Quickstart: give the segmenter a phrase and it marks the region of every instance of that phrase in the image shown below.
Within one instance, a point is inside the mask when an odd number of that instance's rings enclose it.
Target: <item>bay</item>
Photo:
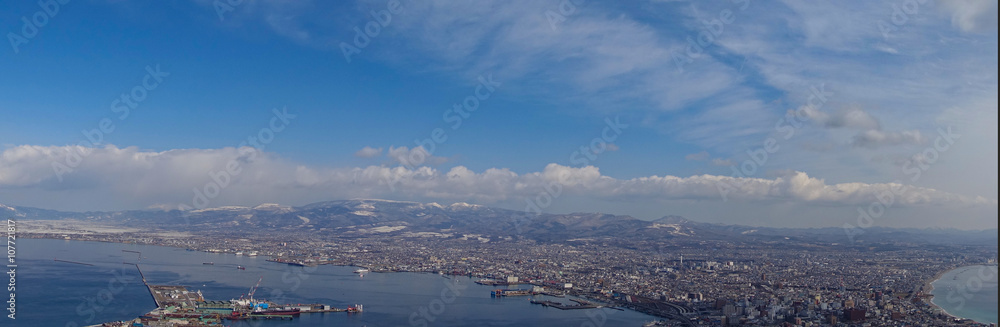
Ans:
[[[932,283],[933,289],[930,294],[934,295],[932,302],[951,315],[974,320],[981,323],[998,323],[998,272],[996,264],[991,266],[974,266],[960,267],[947,272],[938,279]]]
[[[13,326],[82,326],[110,321],[132,319],[154,309],[155,305],[136,268],[136,262],[149,284],[186,285],[190,291],[201,290],[207,300],[227,300],[240,297],[260,280],[262,284],[254,296],[281,303],[321,303],[343,308],[357,304],[365,305],[362,313],[343,313],[303,314],[295,320],[252,322],[226,322],[234,326],[594,326],[637,326],[657,318],[637,312],[606,309],[562,310],[529,304],[529,297],[490,298],[490,291],[496,287],[474,284],[471,278],[422,273],[368,273],[362,277],[354,273],[354,267],[335,266],[301,267],[266,261],[265,257],[252,257],[189,251],[183,249],[157,246],[39,239],[21,239],[18,245],[17,296],[17,320],[4,319],[3,326],[13,321]],[[58,261],[54,259],[91,264],[84,265]]]

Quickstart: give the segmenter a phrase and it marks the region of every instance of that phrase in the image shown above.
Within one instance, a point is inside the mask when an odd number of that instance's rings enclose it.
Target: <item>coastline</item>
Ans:
[[[604,304],[605,307],[599,309],[609,309],[624,308],[629,311],[642,314],[662,320],[664,319],[669,320],[674,318],[667,316],[662,316],[642,311],[628,306],[622,303],[604,298],[596,298],[586,294],[571,291],[567,294],[575,296]],[[27,237],[30,239],[41,239],[74,242],[89,242],[115,244],[122,244],[163,247],[179,249],[191,250],[190,248],[182,246],[170,244],[142,243],[123,242],[104,240],[78,240],[53,237],[49,237],[34,235],[36,237]],[[385,270],[383,271],[371,271],[371,273],[404,273],[427,274],[438,274],[438,272],[432,271],[406,270]],[[359,266],[352,263],[329,263],[325,265],[340,267],[356,267],[370,269],[370,267]],[[442,278],[452,279],[448,276],[459,277],[466,277],[474,282],[474,276],[443,274]],[[220,252],[219,254],[234,254],[232,253]],[[200,253],[204,251],[194,250]],[[271,261],[265,258],[264,261]],[[281,264],[281,262],[271,262]],[[475,276],[481,278],[484,276]]]
[[[949,317],[962,319],[956,316],[949,313],[943,308],[936,304],[933,300],[935,296],[932,292],[934,290],[933,283],[939,280],[943,275],[961,267],[952,267],[944,270],[938,271],[932,278],[925,280],[922,288],[925,295],[926,293],[927,302],[931,307],[933,309],[937,309],[949,316]]]
[[[937,273],[934,277],[926,281],[924,286],[925,292],[928,296],[928,300],[927,303],[933,308],[935,308],[952,319],[958,319],[972,321],[977,324],[988,326],[993,322],[985,322],[977,321],[971,318],[957,316],[949,312],[942,307],[933,302],[935,295],[930,293],[934,290],[933,283],[941,279],[943,275],[962,268],[980,266],[978,265],[973,265],[971,266],[963,266],[953,267]]]
[[[592,296],[571,291],[567,294],[574,296],[605,304],[605,308],[616,308],[621,307],[632,312],[643,314],[661,319],[671,319],[670,317],[655,315],[628,307],[615,301],[611,301],[610,305],[607,304],[608,299],[590,297]],[[62,241],[85,242],[90,242],[114,244],[127,244],[132,245],[155,246],[189,250],[191,249],[182,246],[147,243],[139,243],[121,242],[102,240],[75,240],[51,237],[31,237],[31,239],[42,239]],[[440,274],[433,271],[403,270],[385,270],[383,271],[371,271],[371,273],[403,273],[426,274]],[[354,267],[370,269],[370,267],[359,266],[352,263],[344,263],[340,264],[330,263],[325,265],[340,267]],[[442,278],[450,279],[453,277],[465,277],[470,279],[473,283],[476,277],[464,275],[457,275],[443,274]],[[217,253],[220,254],[233,254],[231,253]],[[280,264],[282,262],[271,262]],[[265,261],[271,261],[266,258]],[[476,276],[481,278],[482,276]]]
[[[115,321],[131,321],[153,310],[155,305],[135,268],[128,264],[116,270],[120,264],[119,255],[128,256],[132,253],[121,253],[120,249],[140,251],[151,260],[140,264],[150,283],[161,285],[186,286],[190,292],[203,291],[205,299],[225,301],[247,292],[247,287],[259,283],[261,297],[277,303],[308,303],[321,302],[341,309],[359,303],[372,304],[367,316],[344,316],[337,314],[304,315],[306,319],[295,318],[291,321],[274,319],[275,326],[357,326],[366,325],[405,326],[416,305],[429,308],[433,299],[461,304],[459,309],[449,305],[451,323],[458,327],[462,321],[477,321],[491,317],[513,317],[517,325],[530,326],[532,318],[558,323],[567,320],[585,322],[584,312],[608,317],[607,325],[639,326],[644,322],[660,318],[632,310],[613,316],[611,310],[598,309],[578,311],[549,310],[527,303],[527,299],[516,297],[501,303],[489,297],[491,287],[474,284],[475,278],[426,272],[391,274],[365,274],[364,280],[351,272],[355,268],[330,265],[314,272],[299,274],[300,268],[285,269],[286,265],[267,262],[260,258],[217,255],[167,247],[123,247],[115,242],[83,242],[46,239],[30,239],[28,245],[34,251],[30,257],[32,261],[23,267],[33,269],[25,281],[25,293],[36,289],[45,291],[44,296],[58,301],[43,301],[41,296],[24,299],[27,326],[46,326],[73,321],[83,326]],[[83,303],[85,296],[98,293],[107,294],[107,278],[120,277],[127,288],[116,294],[112,302],[103,308],[115,307],[114,311],[95,312],[95,318],[91,319],[74,311],[77,302]],[[81,254],[80,261],[97,263],[97,268],[51,263],[52,256],[61,253]],[[254,320],[225,322],[226,325],[249,326],[253,325],[270,326],[272,321]],[[247,273],[239,274],[224,265],[242,262],[247,268]],[[210,256],[222,268],[200,265]],[[71,285],[71,292],[61,291],[64,285]],[[55,278],[51,276],[73,276],[69,279]],[[191,272],[176,279],[179,272]],[[441,300],[441,292],[446,292],[445,300]],[[115,269],[115,273],[105,274],[109,269]],[[458,302],[450,302],[453,295]],[[471,307],[477,310],[464,310]]]
[[[915,287],[918,291],[907,298],[912,301],[915,296],[928,306],[922,309],[918,306],[914,312],[920,311],[919,315],[925,315],[932,320],[936,321],[949,320],[953,323],[957,319],[965,320],[976,326],[986,326],[990,324],[979,322],[973,319],[956,316],[948,312],[942,307],[933,302],[934,294],[931,293],[935,290],[933,283],[937,282],[950,272],[966,267],[971,267],[977,265],[955,265],[955,263],[945,264],[943,262],[933,266],[938,267],[933,276],[919,281],[911,279],[911,282],[920,283]],[[46,239],[56,241],[70,241],[151,246],[184,249],[189,251],[206,252],[220,254],[234,254],[234,252],[221,252],[217,250],[201,250],[193,248],[186,244],[180,244],[168,242],[172,239],[136,239],[131,241],[119,239],[73,239],[54,236],[46,233],[29,233],[24,237],[30,239]],[[441,272],[424,270],[409,270],[415,267],[408,267],[397,270],[389,269],[371,272],[401,272],[433,274]],[[336,262],[327,262],[323,265],[340,266],[363,267],[349,261],[341,261]],[[647,314],[655,317],[670,318],[649,313],[632,308],[626,307],[629,311]],[[261,257],[269,257],[270,255],[264,253]],[[483,277],[481,274],[476,277]],[[940,310],[933,310],[935,308]]]

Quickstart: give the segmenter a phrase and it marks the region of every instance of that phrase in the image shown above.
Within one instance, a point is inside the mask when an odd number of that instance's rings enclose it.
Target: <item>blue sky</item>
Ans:
[[[602,211],[650,219],[677,213],[702,221],[785,226],[842,226],[896,182],[913,187],[892,204],[879,225],[996,228],[997,4],[962,1],[932,1],[894,13],[902,2],[863,1],[830,3],[637,1],[628,3],[551,1],[401,2],[397,13],[388,13],[389,1],[245,1],[220,14],[217,1],[166,1],[70,1],[50,17],[37,2],[3,3],[0,12],[8,43],[0,55],[0,203],[70,210],[173,208],[188,204],[225,164],[236,159],[246,169],[206,205],[253,205],[266,202],[300,205],[319,200],[366,197],[448,203],[467,202],[522,210],[558,181],[562,190],[543,212]],[[296,117],[249,161],[240,143],[268,126],[276,107]],[[85,137],[81,131],[98,129],[105,118],[115,126],[70,173],[55,170]],[[142,84],[148,68],[168,73],[124,119],[113,108],[117,98]],[[500,84],[454,129],[446,111],[472,96],[486,76]],[[574,152],[602,137],[608,119],[628,126],[588,159]],[[346,61],[342,44],[354,45],[355,31],[373,23],[380,31]],[[770,138],[778,148],[750,172],[741,166]],[[962,137],[945,151],[928,151],[949,127]],[[439,127],[448,137],[432,149],[415,149],[415,140],[428,138]],[[33,37],[26,37],[23,19],[41,15],[48,20]],[[791,112],[802,120],[789,137],[781,119]],[[396,160],[417,150],[430,159],[417,163]],[[723,201],[718,185],[739,188]],[[962,216],[957,225],[941,220],[948,215]],[[399,188],[388,188],[386,180],[400,180]]]

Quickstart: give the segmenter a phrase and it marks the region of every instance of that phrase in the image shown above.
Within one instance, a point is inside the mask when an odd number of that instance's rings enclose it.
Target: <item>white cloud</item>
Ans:
[[[694,161],[702,161],[706,160],[710,157],[709,156],[708,152],[704,151],[696,153],[685,155],[685,160]]]
[[[731,166],[735,164],[732,160],[719,158],[710,158],[710,154],[706,151],[685,155],[685,160],[692,161],[709,161],[710,164],[714,166]]]
[[[539,172],[519,174],[503,168],[492,168],[478,173],[459,165],[446,171],[424,166],[414,168],[375,166],[352,168],[309,167],[289,162],[271,154],[252,152],[252,148],[188,149],[157,152],[142,151],[134,147],[93,149],[76,168],[59,182],[51,166],[52,161],[61,162],[74,147],[18,146],[4,150],[0,156],[0,196],[21,192],[47,194],[49,198],[72,203],[77,192],[105,195],[104,202],[125,201],[132,207],[145,207],[167,203],[190,205],[194,188],[201,189],[209,183],[224,184],[219,196],[208,206],[235,204],[249,205],[276,202],[300,205],[310,201],[362,197],[378,197],[441,201],[465,201],[486,204],[508,202],[533,197],[546,188],[558,184],[564,196],[610,200],[653,201],[695,199],[703,201],[720,201],[720,187],[730,190],[726,197],[731,201],[756,202],[786,202],[810,205],[866,205],[879,195],[897,188],[906,190],[895,196],[896,205],[995,206],[996,200],[957,195],[932,189],[891,184],[848,183],[830,184],[801,172],[791,172],[772,179],[700,175],[687,177],[667,176],[651,176],[629,179],[618,179],[603,175],[593,166],[574,168],[551,163]],[[239,174],[222,176],[227,164],[239,166]]]
[[[876,130],[869,130],[856,135],[852,141],[852,145],[859,147],[876,148],[883,146],[902,145],[919,145],[924,143],[924,138],[920,132],[916,130],[911,131],[891,132],[887,132]]]
[[[731,2],[657,1],[635,12],[633,6],[588,1],[553,30],[543,14],[558,7],[556,3],[536,1],[434,1],[407,3],[404,9],[361,56],[397,69],[445,75],[466,83],[489,71],[505,84],[504,94],[535,102],[551,101],[554,108],[567,107],[577,112],[614,111],[635,114],[645,127],[657,128],[670,140],[691,144],[742,163],[745,151],[775,133],[775,124],[788,109],[801,107],[814,93],[810,88],[824,84],[834,94],[827,106],[811,114],[816,123],[797,130],[767,162],[768,169],[796,169],[837,181],[884,181],[900,173],[891,160],[873,161],[872,157],[910,157],[907,146],[926,142],[924,134],[946,125],[937,120],[944,114],[962,116],[979,113],[968,108],[968,104],[997,99],[996,1],[946,0],[925,3],[901,25],[893,23],[893,8],[884,2],[850,1],[830,3],[752,2],[700,57],[678,74],[670,55],[687,47],[686,38],[702,31],[704,21],[733,6]],[[302,4],[299,11],[280,9],[282,17],[293,15],[302,22],[268,19],[268,10],[238,10],[234,15],[254,13],[278,34],[339,53],[335,45],[354,36],[348,29],[369,19],[368,10],[385,6],[382,0],[368,0],[335,14]],[[985,171],[995,171],[997,161],[975,156],[997,147],[989,145],[964,149],[964,161],[950,158],[960,152],[951,151],[920,181],[921,185],[974,196],[995,194],[996,178],[981,178]],[[973,123],[989,126],[971,129],[961,143],[987,143],[995,138],[995,124],[973,119]],[[309,26],[306,42],[296,37],[303,26]],[[880,21],[893,29],[886,34],[879,28]],[[974,172],[967,168],[970,163],[983,166]],[[807,147],[824,151],[788,151]],[[970,191],[961,185],[983,184]],[[986,112],[997,112],[994,103]]]
[[[355,156],[361,158],[371,158],[375,157],[380,156],[382,152],[382,147],[375,148],[368,146],[366,146],[354,153]]]
[[[410,69],[446,71],[463,80],[473,80],[481,74],[491,73],[505,83],[505,93],[522,92],[564,106],[570,103],[588,103],[585,109],[596,111],[623,111],[640,102],[644,107],[659,111],[673,111],[724,92],[748,97],[752,92],[730,92],[743,88],[736,73],[707,54],[698,56],[681,74],[671,54],[683,54],[687,44],[684,37],[668,38],[651,26],[628,15],[607,14],[619,9],[612,3],[589,2],[576,6],[576,11],[553,27],[545,13],[559,10],[559,3],[524,0],[460,2],[439,0],[406,3],[402,13],[392,16],[391,22],[359,56]],[[369,10],[386,6],[382,0],[361,0],[355,7],[359,10],[332,14],[316,9],[322,2],[309,1],[290,8],[281,8],[269,0],[254,11],[261,22],[278,34],[299,42],[341,54],[340,41],[350,43],[355,33],[345,26],[360,26],[370,19]],[[380,51],[378,44],[393,44],[392,51]],[[700,30],[699,25],[688,33],[695,37]],[[303,29],[303,26],[316,26],[324,28]],[[273,7],[277,14],[264,10]],[[332,21],[339,23],[327,30]],[[749,99],[734,99],[730,100],[741,102]]]
[[[713,165],[718,166],[732,166],[736,164],[733,161],[728,159],[715,158],[711,161]]]
[[[837,110],[832,115],[825,112],[809,106],[803,106],[800,110],[808,119],[816,124],[829,128],[853,128],[867,130],[877,130],[882,128],[877,119],[867,112],[859,108],[853,107]]]
[[[434,156],[421,146],[418,146],[411,149],[405,146],[397,147],[390,146],[386,155],[396,163],[409,167],[412,167],[424,165],[439,165],[448,161],[448,158]]]
[[[951,13],[952,24],[963,31],[968,32],[996,31],[998,24],[998,1],[958,0],[946,0],[939,2],[942,9],[947,13]]]
[[[504,93],[533,101],[551,101],[554,107],[628,113],[678,141],[695,144],[714,152],[737,156],[774,131],[775,122],[786,109],[802,106],[811,94],[810,87],[824,84],[836,94],[822,113],[820,126],[860,130],[851,134],[800,129],[792,141],[819,144],[864,144],[863,148],[913,144],[913,131],[934,130],[933,119],[972,90],[994,90],[978,97],[996,97],[996,35],[971,35],[996,26],[995,1],[953,0],[924,4],[901,25],[892,24],[893,6],[871,1],[849,1],[833,3],[753,2],[742,12],[730,2],[658,1],[648,5],[641,14],[631,11],[635,7],[588,1],[553,29],[544,13],[558,9],[558,4],[544,1],[492,1],[458,2],[441,0],[408,3],[361,56],[400,69],[443,72],[461,81],[470,81],[482,73],[492,73],[505,84]],[[271,26],[278,34],[288,35],[288,27],[319,26],[308,30],[312,45],[340,53],[339,41],[349,41],[354,34],[346,28],[369,20],[368,10],[385,6],[384,0],[363,0],[351,10],[332,15],[307,4],[281,9],[282,16],[293,16],[303,22]],[[725,9],[733,11],[736,18],[703,53],[679,73],[671,55],[684,52],[688,37],[694,37],[705,28],[703,22],[717,16]],[[842,171],[872,171],[869,153],[840,151],[835,159],[803,155],[793,161],[804,171],[823,166]],[[782,153],[769,164],[782,165],[792,153]],[[267,10],[255,10],[262,21],[273,24]],[[885,35],[879,28],[879,21],[891,24],[893,31]],[[863,108],[878,108],[879,120]],[[338,27],[326,29],[334,21]]]
[[[913,145],[923,144],[925,140],[921,133],[917,130],[893,132],[883,131],[880,122],[868,112],[856,107],[851,107],[837,110],[831,114],[821,111],[809,106],[803,106],[800,110],[802,115],[815,124],[827,128],[849,128],[862,130],[851,139],[852,146],[874,149],[886,146]]]

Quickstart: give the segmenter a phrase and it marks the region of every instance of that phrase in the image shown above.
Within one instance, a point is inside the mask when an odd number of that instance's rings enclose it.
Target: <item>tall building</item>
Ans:
[[[849,321],[864,321],[866,314],[866,310],[864,309],[851,308],[845,310],[844,313],[845,319]]]
[[[733,316],[738,314],[739,313],[737,307],[732,304],[725,304],[723,307],[722,311],[724,315],[729,316]]]

